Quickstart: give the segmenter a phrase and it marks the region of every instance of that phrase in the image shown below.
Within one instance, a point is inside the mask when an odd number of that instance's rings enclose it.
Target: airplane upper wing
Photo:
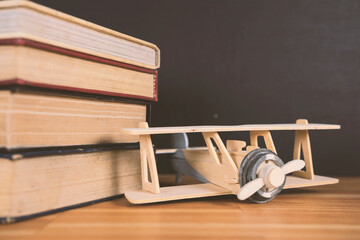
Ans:
[[[308,124],[252,124],[236,125],[214,126],[188,126],[166,127],[162,127],[140,128],[126,128],[121,130],[121,132],[132,135],[162,134],[183,133],[189,133],[212,132],[217,132],[240,131],[255,131],[278,130],[319,130],[340,129],[340,125],[328,124],[324,124],[310,123]]]

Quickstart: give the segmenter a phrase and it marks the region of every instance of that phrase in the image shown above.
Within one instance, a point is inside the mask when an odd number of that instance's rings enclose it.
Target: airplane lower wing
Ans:
[[[145,190],[133,190],[125,192],[125,196],[128,200],[130,202],[134,204],[142,204],[160,202],[187,199],[206,197],[225,195],[232,194],[230,191],[211,183],[205,183],[201,184],[197,184],[176,186],[164,187],[160,188],[160,193],[155,194]],[[297,188],[315,186],[338,183],[338,179],[327,177],[315,175],[314,179],[310,180],[294,176],[288,176],[285,184],[284,189]]]
[[[313,179],[307,179],[295,176],[290,176],[287,176],[286,181],[284,188],[285,189],[298,188],[307,187],[324,185],[331,184],[335,184],[339,182],[339,180],[335,178],[328,177],[316,175],[315,174]]]
[[[128,200],[130,202],[134,204],[141,204],[158,202],[178,200],[196,198],[215,196],[231,194],[231,191],[215,185],[211,183],[205,183],[201,184],[197,184],[176,186],[167,187],[163,187],[160,189],[160,193],[155,194],[144,190],[133,190],[125,192],[125,196]]]

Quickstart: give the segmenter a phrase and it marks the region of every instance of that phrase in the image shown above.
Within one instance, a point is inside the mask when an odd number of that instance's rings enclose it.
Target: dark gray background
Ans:
[[[294,122],[298,118],[307,118],[311,122],[337,123],[343,125],[341,130],[311,132],[315,173],[330,175],[359,175],[360,165],[359,149],[360,91],[360,1],[343,1],[339,0],[317,1],[272,1],[170,0],[166,1],[150,0],[113,0],[109,1],[37,0],[36,2],[133,36],[155,43],[161,50],[161,67],[159,71],[159,102],[153,105],[152,126],[258,123],[285,123]],[[274,132],[273,137],[280,156],[285,162],[291,158],[293,145],[293,132]],[[248,136],[243,134],[223,134],[223,138],[241,138],[248,141]],[[191,136],[192,145],[203,144],[200,136]],[[159,161],[161,172],[170,171],[166,161]],[[155,140],[166,147],[168,138],[163,137]]]

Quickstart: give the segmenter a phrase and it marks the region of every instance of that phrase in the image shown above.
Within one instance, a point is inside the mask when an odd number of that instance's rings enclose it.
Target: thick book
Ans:
[[[16,0],[10,1],[0,1],[0,39],[15,38],[23,38],[56,46],[91,55],[122,62],[141,67],[152,69],[157,69],[160,64],[160,52],[156,45],[106,28],[72,16],[29,1]]]
[[[148,101],[157,101],[157,70],[146,69],[129,65],[123,63],[84,54],[45,44],[24,39],[0,39],[0,85],[11,85],[9,84],[36,86],[37,87],[66,90],[73,92],[81,92],[143,100]]]
[[[4,90],[0,90],[0,148],[12,149],[19,148],[49,147],[62,146],[85,145],[94,145],[118,143],[134,143],[138,142],[138,137],[124,134],[119,131],[123,128],[136,128],[140,122],[146,121],[146,105],[135,102],[121,102],[116,98],[111,100],[91,99],[78,96],[71,96],[46,92],[33,91],[17,89],[16,91]]]
[[[0,152],[0,223],[10,223],[16,221],[90,204],[119,196],[127,190],[139,189],[141,185],[140,156],[137,144],[118,144],[116,145],[92,148],[48,149],[32,149],[24,151],[10,152]]]

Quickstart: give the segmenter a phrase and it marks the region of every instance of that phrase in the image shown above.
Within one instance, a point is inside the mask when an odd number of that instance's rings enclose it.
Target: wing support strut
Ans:
[[[305,171],[302,170],[294,172],[293,175],[307,179],[314,179],[314,173],[312,155],[310,140],[309,134],[308,130],[296,130],[295,133],[295,141],[294,146],[293,159],[300,159],[301,157],[301,148],[303,152],[303,156],[305,163]],[[295,124],[308,124],[308,120],[304,119],[298,119]]]
[[[153,193],[158,193],[160,192],[160,188],[158,175],[155,157],[154,151],[151,138],[149,134],[145,134],[147,135],[139,135],[140,143],[141,168],[142,188],[142,189]],[[139,124],[139,128],[148,128],[148,123],[146,122],[142,122]]]

